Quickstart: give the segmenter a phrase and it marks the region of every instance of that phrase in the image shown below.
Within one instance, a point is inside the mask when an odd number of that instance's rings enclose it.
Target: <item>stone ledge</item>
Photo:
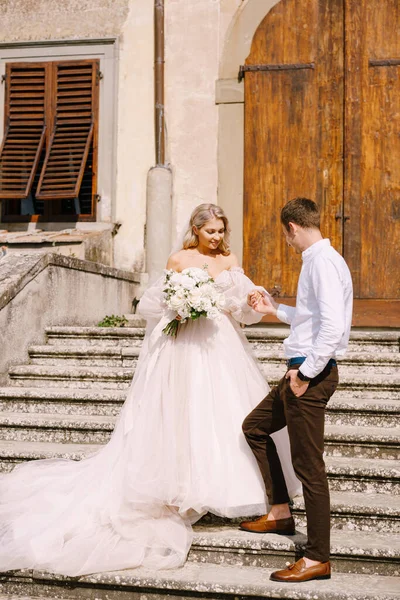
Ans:
[[[0,310],[5,306],[31,281],[41,272],[47,268],[53,266],[85,272],[134,283],[140,283],[141,279],[140,274],[126,271],[102,265],[103,264],[82,260],[53,253],[47,253],[33,254],[15,253],[0,260]]]
[[[134,598],[139,591],[141,598],[160,598],[166,594],[170,598],[199,598],[203,597],[216,598],[276,598],[291,600],[391,600],[398,599],[398,579],[394,577],[334,573],[331,580],[304,582],[299,587],[272,582],[268,579],[272,570],[249,567],[241,568],[234,566],[196,563],[188,561],[182,568],[160,571],[156,571],[143,568],[90,575],[78,578],[53,574],[42,571],[27,571],[11,573],[7,582],[12,582],[14,577],[21,584],[24,578],[29,582],[36,584],[38,588],[35,596],[40,594],[40,586],[52,585],[52,592],[48,589],[47,597],[51,600],[56,597],[72,598],[82,598],[83,587],[96,590],[99,595],[104,591],[114,589],[121,595],[124,591]],[[74,586],[66,588],[66,584]],[[97,597],[95,591],[93,597]]]

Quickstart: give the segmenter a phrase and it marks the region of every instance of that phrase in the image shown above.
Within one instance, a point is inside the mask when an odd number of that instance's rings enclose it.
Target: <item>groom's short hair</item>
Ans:
[[[289,201],[281,210],[281,222],[288,231],[289,229],[289,222],[295,223],[303,228],[315,228],[320,229],[320,212],[316,203],[308,198],[298,197]]]

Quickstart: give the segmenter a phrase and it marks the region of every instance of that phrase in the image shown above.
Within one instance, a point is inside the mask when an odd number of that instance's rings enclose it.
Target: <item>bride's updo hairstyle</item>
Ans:
[[[224,256],[230,255],[230,229],[228,219],[221,207],[211,203],[204,203],[197,206],[191,214],[189,227],[183,239],[183,249],[196,248],[199,242],[198,237],[195,233],[193,228],[201,229],[207,222],[214,218],[222,220],[225,228],[224,236],[218,246],[218,248]]]

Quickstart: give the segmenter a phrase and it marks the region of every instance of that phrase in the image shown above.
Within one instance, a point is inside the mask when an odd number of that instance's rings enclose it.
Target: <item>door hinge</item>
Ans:
[[[238,81],[241,82],[244,77],[246,72],[275,71],[297,70],[308,69],[315,69],[315,63],[313,62],[311,63],[305,63],[283,64],[270,64],[248,65],[241,65],[239,69],[238,77]]]
[[[2,84],[5,83],[6,79],[6,74],[3,74],[1,77],[1,82]]]
[[[347,222],[345,221],[350,220],[350,216],[342,214],[341,212],[337,212],[335,216],[335,219],[336,221],[344,219],[342,220],[345,222]]]
[[[380,67],[399,66],[400,64],[400,59],[381,59],[377,60],[373,59],[369,59],[369,67]]]

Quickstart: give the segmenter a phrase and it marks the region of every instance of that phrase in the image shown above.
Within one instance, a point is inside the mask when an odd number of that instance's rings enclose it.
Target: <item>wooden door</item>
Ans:
[[[345,257],[353,274],[355,289],[355,325],[396,324],[399,304],[395,300],[399,298],[395,243],[399,235],[400,189],[398,172],[394,166],[400,162],[399,145],[399,64],[394,64],[400,56],[398,35],[399,11],[396,0],[385,3],[363,0],[357,3],[346,0],[283,0],[270,11],[257,30],[245,68],[244,266],[252,278],[280,291],[281,298],[293,304],[301,261],[285,244],[279,220],[280,208],[292,197],[303,196],[315,199],[322,212],[322,232]],[[377,60],[392,60],[388,65],[374,66]]]
[[[343,253],[352,273],[355,297],[356,319],[360,324],[400,326],[400,79],[400,6],[398,0],[388,0],[384,2],[364,0],[355,3],[348,0],[346,4],[345,57],[345,130],[344,211],[346,216]]]

